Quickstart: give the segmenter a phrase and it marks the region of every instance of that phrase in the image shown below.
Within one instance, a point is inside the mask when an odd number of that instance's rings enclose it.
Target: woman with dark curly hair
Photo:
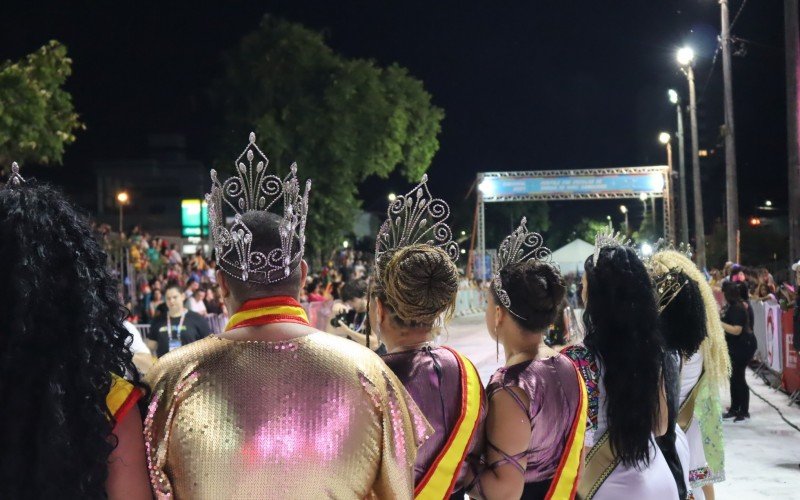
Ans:
[[[498,250],[499,268],[492,281],[485,317],[490,336],[504,346],[505,364],[494,373],[488,385],[489,409],[486,427],[486,467],[474,480],[471,495],[475,498],[520,498],[528,500],[551,498],[572,498],[581,465],[587,408],[585,390],[580,376],[570,360],[545,344],[545,335],[557,315],[566,292],[565,283],[558,269],[549,262],[550,251],[542,246],[541,236],[534,232],[528,232],[523,218],[522,224],[502,242]]]
[[[88,224],[56,189],[33,182],[24,182],[15,163],[6,187],[0,188],[0,298],[0,397],[6,410],[0,413],[0,498],[150,498],[140,414],[136,404],[142,393],[122,376],[136,374],[129,348],[131,337],[123,325],[125,313],[117,298],[116,286],[106,270],[106,258]]]
[[[596,237],[595,252],[585,262],[583,280],[584,319],[586,334],[583,344],[566,349],[565,354],[572,358],[584,376],[590,397],[589,428],[587,432],[587,445],[590,449],[578,488],[579,497],[601,499],[636,498],[655,500],[673,500],[679,496],[676,483],[663,454],[654,443],[654,437],[664,435],[668,427],[668,410],[663,379],[664,345],[659,330],[657,305],[648,272],[634,250],[609,233],[601,233]]]

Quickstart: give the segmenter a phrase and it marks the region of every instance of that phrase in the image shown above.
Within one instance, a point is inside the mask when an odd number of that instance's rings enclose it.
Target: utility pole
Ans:
[[[728,0],[719,0],[721,11],[721,39],[724,92],[725,138],[726,185],[727,217],[727,243],[728,261],[738,262],[739,250],[738,245],[739,223],[737,173],[735,145],[735,135],[732,90],[730,46],[730,36]]]
[[[798,26],[798,0],[784,0],[785,54],[787,101],[787,116],[789,207],[788,213],[789,227],[790,262],[795,262],[800,256],[800,146],[798,122],[800,121],[798,105],[798,80],[800,69],[800,30]]]
[[[689,242],[688,215],[688,206],[686,184],[685,151],[685,142],[683,122],[683,113],[679,95],[672,89],[669,94],[672,103],[676,105],[677,125],[678,150],[679,160],[679,183],[680,205],[680,242]]]
[[[681,67],[682,72],[686,75],[689,89],[689,105],[692,148],[694,214],[695,224],[695,240],[697,264],[700,269],[704,269],[706,265],[706,255],[702,195],[699,159],[695,82],[692,64],[694,57],[694,53],[691,48],[683,47],[677,53],[677,60]]]

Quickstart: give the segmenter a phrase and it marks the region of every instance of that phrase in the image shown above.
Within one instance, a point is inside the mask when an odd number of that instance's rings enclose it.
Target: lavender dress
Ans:
[[[415,485],[423,478],[449,438],[459,416],[461,404],[461,375],[459,365],[454,354],[447,349],[441,347],[425,348],[382,355],[383,360],[399,379],[435,431],[433,435],[420,446],[414,467]],[[482,450],[483,436],[483,425],[486,413],[486,402],[484,398],[481,402],[480,420],[468,449],[468,455],[479,456]],[[468,465],[463,463],[453,491],[457,491],[466,486],[464,481]]]
[[[527,464],[524,475],[526,485],[522,498],[543,498],[549,488],[567,444],[573,421],[580,403],[580,386],[577,373],[571,361],[564,355],[559,354],[546,359],[529,361],[498,369],[493,375],[487,388],[489,399],[500,390],[505,390],[516,399],[516,395],[510,389],[514,387],[522,389],[528,397],[529,404],[526,410],[531,423],[531,437],[528,449],[524,454],[527,460]]]

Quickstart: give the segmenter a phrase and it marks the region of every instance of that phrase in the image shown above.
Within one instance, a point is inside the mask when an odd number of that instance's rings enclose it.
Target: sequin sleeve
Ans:
[[[396,376],[385,365],[377,368],[372,376],[364,376],[362,382],[365,388],[371,395],[377,411],[381,414],[382,429],[381,450],[381,461],[371,498],[388,499],[405,499],[414,497],[414,479],[413,468],[419,446],[432,435],[433,430],[419,409]]]
[[[165,362],[157,363],[147,375],[147,383],[151,389],[151,398],[149,402],[144,424],[145,443],[148,469],[152,488],[156,498],[174,498],[174,493],[166,469],[168,447],[172,421],[176,411],[182,400],[197,380],[197,375],[190,364],[183,370],[178,371],[170,370]]]

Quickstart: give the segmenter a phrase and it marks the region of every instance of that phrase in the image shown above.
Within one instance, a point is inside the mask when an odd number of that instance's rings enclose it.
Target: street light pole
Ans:
[[[624,228],[625,226],[624,232],[627,237],[630,233],[629,224],[628,211],[627,207],[625,205],[621,205],[620,208],[621,213],[624,215]]]
[[[690,122],[692,146],[693,188],[695,228],[695,240],[697,264],[700,269],[704,269],[706,265],[706,255],[702,197],[698,145],[695,84],[692,63],[694,55],[692,50],[688,48],[678,50],[678,61],[681,65],[683,71],[687,78],[689,90],[689,99]]]
[[[800,109],[798,109],[798,97],[800,86],[798,79],[798,71],[800,71],[800,30],[798,0],[784,0],[785,55],[787,104],[788,168],[789,212],[788,216],[789,224],[789,260],[794,263],[800,255]]]
[[[721,35],[724,97],[725,130],[726,188],[727,232],[727,243],[728,261],[739,262],[739,247],[738,243],[739,227],[738,192],[733,109],[730,47],[730,34],[728,0],[719,0],[721,11]]]
[[[683,122],[683,117],[680,99],[676,91],[670,89],[669,94],[671,102],[676,105],[677,125],[678,151],[679,159],[678,163],[679,175],[680,216],[681,218],[680,223],[681,231],[680,238],[682,242],[689,242],[688,215],[685,158],[685,142]]]

